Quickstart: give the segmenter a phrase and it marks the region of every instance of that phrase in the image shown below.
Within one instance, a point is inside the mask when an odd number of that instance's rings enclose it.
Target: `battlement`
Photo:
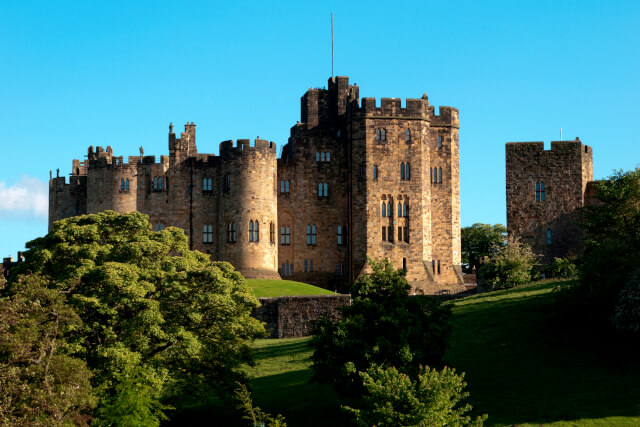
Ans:
[[[255,153],[262,152],[275,155],[276,153],[276,146],[275,142],[261,139],[255,139],[253,142],[248,139],[238,139],[237,141],[229,140],[220,143],[220,157],[227,157],[245,153]]]
[[[355,109],[354,113],[369,117],[391,118],[418,119],[429,120],[435,126],[450,126],[459,127],[458,109],[451,107],[443,106],[439,108],[440,115],[435,115],[434,111],[434,107],[430,106],[427,95],[425,93],[421,99],[406,98],[405,107],[402,107],[402,100],[399,98],[381,98],[379,108],[375,97],[368,97],[362,98],[360,107]]]
[[[551,141],[551,147],[548,151],[544,147],[544,142],[539,141],[531,142],[510,142],[506,143],[506,153],[523,153],[527,152],[534,153],[564,153],[572,151],[581,152],[592,154],[592,148],[581,143],[580,139],[577,136],[575,140],[555,141]]]

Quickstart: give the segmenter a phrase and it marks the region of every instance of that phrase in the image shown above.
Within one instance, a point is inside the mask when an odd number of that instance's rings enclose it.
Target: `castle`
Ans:
[[[111,147],[89,147],[86,161],[74,160],[70,180],[57,176],[50,180],[49,227],[58,219],[108,210],[123,212],[138,211],[148,215],[156,231],[171,225],[184,229],[191,248],[211,255],[212,259],[228,261],[248,278],[289,278],[341,290],[368,269],[367,257],[389,259],[406,270],[407,278],[416,291],[432,293],[445,289],[459,290],[463,284],[460,262],[459,120],[457,108],[440,107],[438,115],[425,94],[420,99],[407,99],[404,108],[398,98],[382,98],[378,106],[375,98],[359,98],[359,88],[346,77],[329,78],[327,89],[309,89],[301,99],[301,120],[294,126],[280,158],[276,158],[276,144],[262,139],[225,141],[220,144],[219,155],[197,153],[196,124],[188,123],[178,139],[170,124],[168,138],[169,156],[149,156],[129,156],[128,161],[114,155]]]
[[[583,232],[579,225],[581,208],[589,204],[593,190],[593,150],[576,138],[575,141],[551,141],[551,150],[544,150],[544,142],[519,142],[506,144],[506,180],[507,228],[510,235],[518,236],[522,242],[531,245],[534,252],[543,256],[541,260],[542,264],[551,264],[556,257],[563,257],[571,253],[579,254],[583,247]]]

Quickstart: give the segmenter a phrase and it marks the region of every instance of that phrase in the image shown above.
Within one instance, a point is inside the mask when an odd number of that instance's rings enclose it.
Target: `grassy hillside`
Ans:
[[[640,425],[640,365],[637,361],[637,352],[621,347],[619,343],[593,328],[568,316],[556,300],[558,283],[538,283],[511,290],[479,295],[454,302],[453,333],[450,349],[445,356],[447,364],[466,374],[471,403],[476,413],[489,413],[488,425],[526,425],[581,426]],[[255,403],[268,412],[285,414],[289,426],[345,425],[336,396],[331,388],[311,383],[309,338],[302,339],[262,340],[255,344],[256,367],[246,368],[251,377]],[[198,409],[182,420],[192,425],[208,425],[211,419],[224,420],[224,426],[235,423],[229,404]]]
[[[246,280],[251,288],[253,288],[257,297],[271,297],[297,295],[332,295],[334,292],[305,283],[287,280],[250,279]]]

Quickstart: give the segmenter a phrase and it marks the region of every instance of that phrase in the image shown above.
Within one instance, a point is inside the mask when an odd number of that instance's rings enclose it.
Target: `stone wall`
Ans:
[[[265,327],[270,333],[270,338],[288,338],[309,336],[315,323],[319,320],[326,317],[335,322],[341,318],[341,314],[337,311],[338,307],[350,304],[352,298],[348,295],[328,295],[324,296],[286,296],[270,298],[258,298],[262,306],[254,310],[253,317],[265,323]]]
[[[536,253],[543,255],[542,262],[549,265],[555,257],[564,257],[571,251],[577,253],[581,252],[583,236],[581,228],[577,224],[580,219],[580,208],[584,207],[588,182],[593,180],[592,149],[577,138],[575,141],[551,141],[551,150],[544,150],[544,142],[506,143],[506,178],[507,228],[509,234],[520,238],[522,242],[530,244]],[[544,183],[544,190],[535,186]]]

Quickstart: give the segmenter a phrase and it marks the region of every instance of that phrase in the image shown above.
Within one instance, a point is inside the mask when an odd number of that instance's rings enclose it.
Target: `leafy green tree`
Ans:
[[[66,297],[55,289],[48,289],[40,277],[27,276],[19,279],[20,292],[0,299],[0,398],[0,425],[85,424],[92,409],[97,401],[91,385],[92,374],[84,361],[68,354],[74,345],[66,338],[82,327],[82,321],[66,302]]]
[[[490,257],[489,262],[483,264],[479,271],[481,287],[484,291],[488,291],[511,288],[531,281],[534,269],[538,264],[538,256],[533,253],[530,246],[526,244],[522,244],[519,239],[509,236],[506,245],[499,251],[497,251]]]
[[[340,395],[352,397],[362,395],[362,381],[358,372],[365,371],[373,364],[394,366],[402,372],[416,376],[421,365],[438,366],[445,351],[450,333],[450,307],[430,297],[408,295],[410,287],[405,278],[404,270],[395,270],[387,259],[380,261],[369,260],[373,273],[361,276],[352,286],[352,305],[341,308],[343,319],[335,324],[327,320],[319,324],[311,343],[315,351],[312,357],[314,378],[320,382],[333,384]]]
[[[460,401],[466,398],[464,374],[457,375],[454,369],[445,367],[440,371],[427,367],[421,368],[415,380],[393,367],[383,367],[375,365],[360,373],[366,391],[359,408],[344,406],[343,408],[353,415],[357,425],[364,427],[377,426],[481,426],[487,416],[478,417],[474,420],[466,414],[472,409],[469,404],[459,405]]]
[[[250,426],[255,427],[259,426],[266,427],[286,427],[287,425],[284,417],[280,414],[274,417],[267,413],[261,410],[261,408],[253,405],[250,392],[244,384],[238,383],[238,387],[235,391],[235,397],[239,403],[235,407],[243,412],[243,419],[250,421]]]
[[[571,254],[561,258],[556,257],[553,262],[546,270],[548,277],[557,278],[575,278],[578,274],[578,268],[576,264],[577,258],[575,255]]]
[[[640,258],[640,168],[626,172],[617,171],[606,180],[596,182],[595,187],[596,203],[585,208],[583,224],[586,237],[584,254],[580,269],[580,284],[571,290],[573,299],[589,306],[590,316],[599,315],[604,318],[610,318],[617,303],[620,291],[631,279]]]
[[[16,276],[31,274],[45,283],[44,288],[60,296],[79,320],[74,328],[64,333],[66,347],[57,349],[57,353],[84,361],[93,374],[91,382],[100,400],[98,414],[106,424],[127,423],[155,426],[163,417],[163,402],[182,395],[192,395],[206,389],[231,390],[235,381],[244,379],[238,366],[251,360],[249,341],[265,332],[261,324],[250,316],[251,310],[259,304],[241,276],[229,263],[212,263],[207,255],[189,250],[184,232],[176,227],[153,233],[146,216],[136,213],[121,215],[114,212],[70,218],[56,222],[48,235],[30,242],[25,262],[20,265]],[[10,281],[2,295],[9,299],[20,297],[26,291],[21,281]],[[128,422],[118,416],[133,409],[133,417]],[[134,386],[135,393],[128,392],[125,385]]]
[[[469,227],[463,227],[461,230],[461,260],[464,266],[466,272],[471,272],[473,267],[479,268],[481,259],[486,256],[491,256],[505,246],[507,239],[507,231],[506,227],[500,224],[490,225],[488,224],[476,223]]]

